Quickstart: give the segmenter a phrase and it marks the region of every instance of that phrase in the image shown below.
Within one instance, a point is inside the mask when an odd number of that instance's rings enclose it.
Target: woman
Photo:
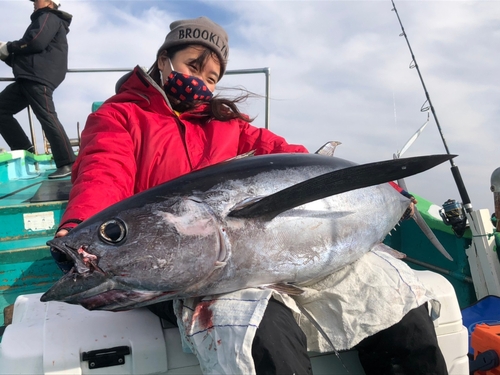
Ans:
[[[132,195],[190,172],[254,150],[256,155],[273,153],[308,152],[303,146],[289,144],[282,138],[266,130],[250,126],[248,117],[240,113],[234,101],[213,97],[212,93],[225,72],[228,55],[228,36],[222,27],[205,17],[195,19],[176,21],[170,25],[171,30],[157,54],[157,61],[147,73],[138,66],[118,83],[117,94],[109,99],[94,113],[90,115],[82,134],[80,151],[73,168],[72,178],[73,186],[67,208],[62,218],[56,238],[64,235],[79,223],[107,207]],[[307,355],[305,337],[288,309],[280,303],[272,300],[261,324],[271,327],[256,335],[254,352],[255,368],[275,368],[278,373],[311,373],[310,361]],[[52,252],[62,270],[70,270],[72,263],[61,258],[61,254]],[[268,339],[269,335],[278,335],[291,344],[278,347]],[[170,303],[152,309],[168,319]],[[284,349],[286,361],[279,361]]]
[[[251,126],[247,117],[240,113],[234,101],[213,97],[215,86],[225,72],[229,50],[227,34],[221,27],[204,16],[196,19],[176,21],[170,25],[171,30],[157,54],[157,60],[148,73],[137,67],[117,84],[117,94],[108,100],[94,113],[90,115],[82,135],[81,149],[73,168],[72,180],[73,184],[69,202],[56,237],[63,236],[79,223],[107,207],[130,196],[187,173],[253,150],[256,154],[308,152],[303,146],[290,145],[282,138],[268,131]],[[246,290],[225,295],[228,302],[214,306],[214,299],[207,302],[212,313],[215,308],[219,316],[232,315],[230,333],[210,327],[208,335],[198,336],[190,334],[196,329],[198,313],[203,314],[206,300],[196,299],[162,303],[149,308],[158,315],[179,324],[185,341],[196,354],[205,373],[312,374],[311,365],[307,352],[306,337],[286,304],[293,308],[294,302],[270,290]],[[402,327],[397,321],[406,315],[411,323],[416,320],[412,315],[424,316],[424,323],[432,332],[423,335],[430,338],[432,353],[439,352],[431,321],[421,308],[414,308],[427,300],[423,296],[419,303],[404,304],[399,314],[385,326]],[[384,336],[374,335],[370,342],[362,342],[360,348],[365,367],[368,371],[381,355],[370,356],[374,347],[389,349],[393,330]],[[72,264],[59,253],[52,252],[62,270],[69,270]],[[388,355],[374,373],[389,373],[385,366],[391,366],[392,357]],[[349,274],[365,273],[355,268],[368,263],[359,260],[352,269],[348,267],[342,272]],[[386,262],[373,256],[370,264],[379,262],[382,272],[370,271],[374,275],[385,272]],[[303,304],[317,303],[316,290],[311,290],[312,298],[304,297]],[[399,372],[407,357],[407,353],[399,355],[400,361],[394,361]],[[341,280],[334,280],[333,287],[352,277],[342,275]],[[252,317],[238,325],[235,320],[248,315]],[[214,352],[214,348],[225,334],[223,344]],[[242,315],[232,314],[237,309],[244,311]],[[442,368],[444,362],[441,355],[438,367]],[[387,351],[400,350],[399,345]]]
[[[94,113],[90,115],[82,135],[80,153],[73,169],[73,187],[67,209],[61,221],[62,227],[69,228],[107,207],[132,195],[187,173],[253,150],[258,154],[293,152],[308,152],[303,146],[290,145],[283,139],[264,129],[255,128],[248,123],[248,118],[240,113],[233,102],[211,97],[216,84],[224,74],[227,62],[228,38],[224,30],[206,17],[174,22],[171,26],[172,30],[167,36],[157,55],[157,60],[148,74],[138,66],[118,83],[117,94],[109,99]],[[178,86],[186,79],[187,91]]]

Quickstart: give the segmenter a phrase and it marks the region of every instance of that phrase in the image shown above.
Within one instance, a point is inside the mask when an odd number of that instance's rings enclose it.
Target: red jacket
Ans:
[[[282,138],[265,129],[257,128],[242,120],[218,121],[203,113],[203,108],[177,116],[168,106],[163,92],[141,68],[136,67],[132,74],[120,88],[118,94],[107,100],[96,112],[91,114],[82,133],[80,150],[72,172],[73,186],[67,208],[61,220],[61,227],[75,227],[75,221],[84,220],[115,203],[147,189],[193,171],[256,149],[256,155],[275,153],[307,153],[303,146],[289,144]]]

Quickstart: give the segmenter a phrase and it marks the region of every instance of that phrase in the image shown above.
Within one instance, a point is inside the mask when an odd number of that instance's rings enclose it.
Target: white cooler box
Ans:
[[[147,309],[143,308],[118,313],[98,311],[89,311],[80,306],[56,302],[43,303],[39,301],[41,294],[20,295],[15,302],[13,321],[5,330],[0,347],[0,374],[10,375],[17,374],[97,375],[114,374],[201,374],[196,357],[191,353],[183,353],[178,328],[163,328],[159,319]],[[439,343],[447,363],[449,374],[468,374],[468,338],[467,329],[463,326],[459,306],[452,286],[444,277],[429,271],[416,271],[420,279],[437,296],[441,303],[441,316],[435,323]],[[363,374],[356,351],[349,351],[341,354],[344,363],[349,370],[348,372],[333,354],[324,354],[310,353],[314,374]]]

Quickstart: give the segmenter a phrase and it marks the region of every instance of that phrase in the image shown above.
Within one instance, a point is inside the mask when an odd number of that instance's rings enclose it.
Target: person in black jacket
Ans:
[[[31,23],[22,38],[16,41],[8,42],[0,42],[0,59],[12,67],[15,81],[4,89],[0,94],[0,133],[12,150],[21,149],[33,151],[33,145],[13,115],[30,105],[39,121],[51,146],[52,151],[57,170],[47,177],[52,179],[65,177],[70,175],[75,156],[67,135],[57,116],[53,100],[53,92],[64,79],[67,71],[68,50],[67,35],[72,18],[70,14],[57,10],[60,5],[60,0],[32,0],[34,4],[34,11],[31,16]]]

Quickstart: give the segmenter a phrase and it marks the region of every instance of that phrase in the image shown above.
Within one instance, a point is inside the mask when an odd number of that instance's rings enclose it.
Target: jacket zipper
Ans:
[[[175,117],[183,143],[185,150],[187,158],[191,171],[193,171],[193,167],[188,150],[185,135],[186,131],[186,127],[185,126],[180,119],[176,113],[174,113]]]

